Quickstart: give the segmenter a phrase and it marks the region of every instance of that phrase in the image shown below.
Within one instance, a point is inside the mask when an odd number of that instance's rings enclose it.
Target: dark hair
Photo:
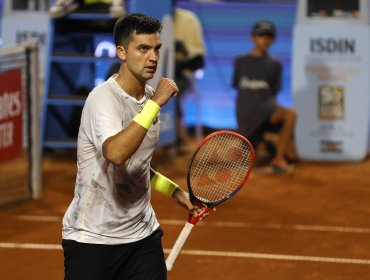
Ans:
[[[130,40],[131,35],[135,33],[138,34],[152,34],[161,32],[162,26],[160,21],[152,17],[141,14],[135,13],[136,14],[131,14],[117,20],[114,27],[113,35],[116,46],[121,45],[127,47]]]

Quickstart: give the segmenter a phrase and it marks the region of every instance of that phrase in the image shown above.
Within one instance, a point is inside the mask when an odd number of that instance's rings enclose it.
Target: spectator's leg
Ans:
[[[272,164],[276,165],[282,168],[287,168],[288,164],[284,156],[286,155],[290,148],[291,143],[293,134],[296,117],[295,111],[291,109],[282,107],[277,107],[271,116],[270,121],[271,124],[275,124],[282,123],[282,128],[279,134],[279,137],[277,142],[276,153],[275,157],[272,162]]]
[[[248,137],[248,139],[252,145],[255,151],[255,165],[258,166],[262,166],[264,165],[272,159],[266,149],[266,146],[263,140],[263,137],[265,129],[265,123],[264,123],[259,127],[257,128],[253,134]]]

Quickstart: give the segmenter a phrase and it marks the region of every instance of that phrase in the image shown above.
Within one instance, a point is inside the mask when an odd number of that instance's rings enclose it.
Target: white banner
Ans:
[[[294,30],[293,63],[292,79],[293,85],[293,102],[298,115],[296,130],[296,138],[298,153],[303,159],[336,161],[355,160],[363,159],[367,153],[369,132],[370,106],[370,27],[363,25],[330,26],[318,25],[297,25]]]

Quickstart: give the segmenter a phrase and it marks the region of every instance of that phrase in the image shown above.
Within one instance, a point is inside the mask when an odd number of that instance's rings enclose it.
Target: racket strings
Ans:
[[[253,158],[250,146],[238,137],[231,134],[219,134],[208,140],[198,151],[193,160],[190,171],[190,180],[192,191],[197,198],[206,202],[214,202],[229,196],[242,186],[241,185],[252,165]]]
[[[240,186],[240,181],[238,181],[239,175],[241,173],[245,174],[240,168],[236,168],[237,166],[231,161],[226,161],[224,165],[221,165],[224,163],[219,159],[223,159],[227,156],[228,148],[224,141],[215,145],[216,151],[218,151],[218,156],[214,149],[209,149],[209,151],[213,151],[215,157],[216,154],[216,161],[221,161],[216,164],[212,163],[205,166],[209,161],[205,160],[202,164],[198,165],[203,169],[203,172],[197,172],[201,175],[198,180],[198,184],[201,188],[199,189],[198,196],[203,198],[207,197],[207,201],[216,201],[225,197],[234,192],[237,187]],[[206,159],[208,155],[204,156]],[[233,182],[236,180],[237,182]]]

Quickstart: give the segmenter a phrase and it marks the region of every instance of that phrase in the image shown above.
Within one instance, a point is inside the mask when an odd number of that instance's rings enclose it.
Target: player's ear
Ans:
[[[120,46],[120,45],[116,47],[116,53],[118,57],[121,61],[126,61],[126,50],[124,46]]]

